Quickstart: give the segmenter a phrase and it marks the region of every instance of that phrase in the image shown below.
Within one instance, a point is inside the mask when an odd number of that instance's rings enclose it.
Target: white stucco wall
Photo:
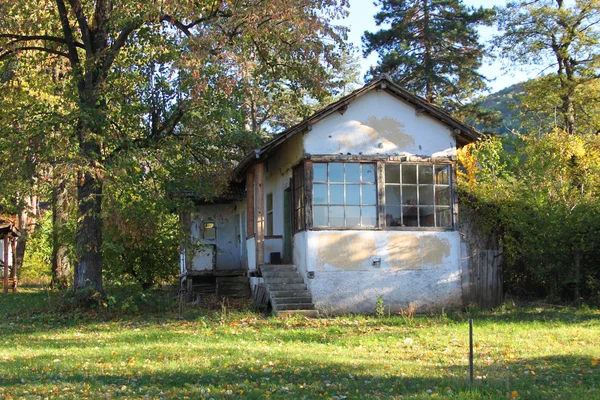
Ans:
[[[305,279],[311,291],[316,307],[324,312],[339,313],[373,313],[378,299],[382,295],[386,310],[393,312],[412,307],[417,311],[424,311],[454,308],[462,305],[461,278],[461,241],[459,232],[405,231],[312,231],[307,233],[306,271],[314,270],[314,279]]]
[[[448,127],[427,114],[417,114],[412,106],[384,91],[373,90],[351,102],[343,115],[337,112],[314,124],[311,131],[303,135],[305,153],[318,155],[329,154],[375,155],[379,154],[396,155],[423,155],[437,157],[446,157],[456,154],[456,142]]]
[[[308,253],[307,240],[308,236],[308,232],[304,231],[295,234],[293,238],[293,262],[302,276],[306,278],[307,271],[312,271],[313,267],[307,264]]]
[[[256,244],[255,239],[256,238],[252,237],[246,240],[247,252],[247,260],[248,270],[254,270],[257,268],[256,259]]]

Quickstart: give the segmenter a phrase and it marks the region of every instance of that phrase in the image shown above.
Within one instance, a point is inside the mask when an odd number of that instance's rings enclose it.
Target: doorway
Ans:
[[[293,249],[292,240],[293,233],[292,228],[292,222],[291,199],[291,189],[287,188],[284,192],[284,205],[283,209],[284,215],[284,229],[283,236],[284,241],[283,245],[284,249],[283,253],[283,261],[287,264],[291,264],[293,259],[292,254]]]

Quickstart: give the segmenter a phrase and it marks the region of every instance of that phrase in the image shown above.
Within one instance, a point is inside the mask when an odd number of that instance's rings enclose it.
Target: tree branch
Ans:
[[[63,0],[56,0],[58,10],[64,36],[68,48],[69,54],[69,58],[71,65],[73,69],[77,68],[79,63],[79,57],[77,53],[76,43],[73,37],[73,33],[69,22],[68,15],[65,4]]]
[[[51,36],[45,35],[29,35],[7,34],[0,34],[0,38],[4,38],[13,39],[13,42],[28,41],[36,40],[51,41],[63,44],[68,44],[66,39],[58,37]],[[84,48],[83,44],[79,42],[74,42],[74,45],[80,48]]]
[[[92,55],[93,53],[92,41],[90,35],[89,27],[85,15],[84,16],[82,5],[80,0],[68,0],[72,8],[78,22],[84,46],[86,51],[88,55]]]
[[[40,51],[69,58],[69,54],[64,52],[59,51],[54,49],[49,49],[44,47],[32,46],[24,46],[20,47],[14,48],[0,54],[0,62],[8,58],[10,54],[16,53],[20,51]]]

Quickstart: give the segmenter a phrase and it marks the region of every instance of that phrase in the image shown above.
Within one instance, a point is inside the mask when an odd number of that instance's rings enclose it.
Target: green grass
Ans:
[[[315,320],[266,318],[247,310],[238,311],[216,307],[212,310],[187,305],[180,320],[176,300],[166,300],[139,315],[128,314],[118,298],[112,311],[58,313],[48,312],[60,299],[60,294],[25,288],[18,294],[0,295],[0,398],[253,398],[309,399],[316,398],[425,398],[472,399],[516,397],[526,399],[570,398],[585,399],[600,398],[600,312],[592,310],[553,309],[506,307],[490,312],[475,311],[423,317],[395,316],[379,319],[373,317],[351,316]],[[475,384],[468,381],[468,320],[471,316],[475,322]]]

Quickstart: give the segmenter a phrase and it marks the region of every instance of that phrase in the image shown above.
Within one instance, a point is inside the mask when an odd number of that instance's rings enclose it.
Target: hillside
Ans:
[[[499,112],[501,116],[500,125],[495,132],[499,134],[505,134],[513,130],[519,130],[521,127],[521,117],[519,112],[520,96],[524,94],[523,83],[518,83],[484,97],[477,102],[480,107],[488,111],[495,111]],[[475,123],[474,126],[480,130],[484,130],[482,124]]]

